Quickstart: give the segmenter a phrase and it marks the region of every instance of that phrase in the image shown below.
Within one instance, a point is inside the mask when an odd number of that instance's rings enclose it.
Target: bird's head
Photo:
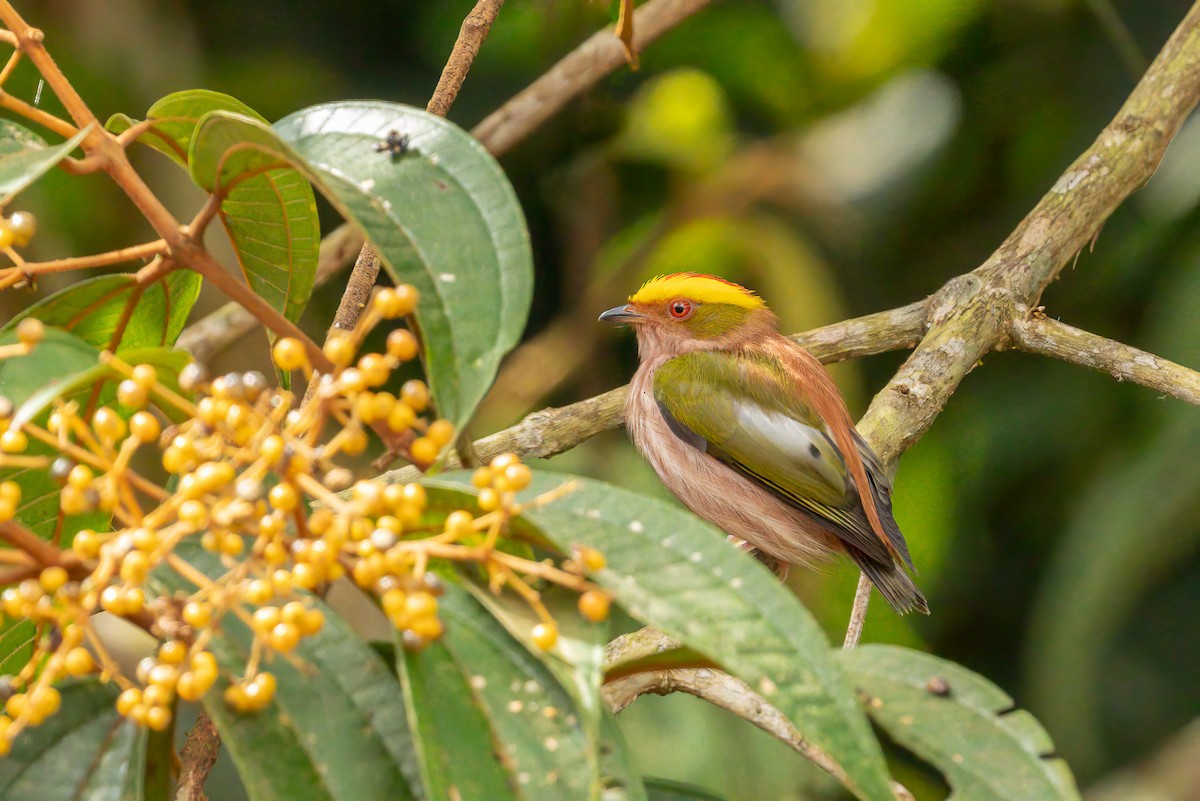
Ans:
[[[752,291],[732,282],[714,276],[694,273],[678,273],[654,278],[647,282],[623,305],[608,310],[600,315],[599,320],[614,323],[626,323],[634,327],[642,344],[654,342],[673,350],[687,344],[691,348],[721,347],[766,326],[774,330],[775,319],[763,300]]]

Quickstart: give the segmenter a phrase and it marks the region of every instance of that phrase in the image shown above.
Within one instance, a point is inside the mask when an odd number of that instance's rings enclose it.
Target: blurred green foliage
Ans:
[[[1120,48],[1124,33],[1146,57],[1154,54],[1189,5],[1181,0],[1113,0],[1123,34],[1096,15],[1107,4],[1050,0],[722,0],[645,51],[640,72],[620,70],[503,159],[530,220],[538,274],[528,339],[561,356],[562,367],[504,371],[479,418],[481,435],[536,408],[578,399],[626,381],[636,362],[630,336],[604,333],[592,320],[652,273],[684,269],[718,272],[759,288],[791,331],[910,302],[981,262],[1114,113],[1135,82]],[[928,435],[900,463],[895,504],[934,610],[927,620],[898,619],[876,603],[865,639],[922,646],[992,678],[1043,722],[1085,785],[1154,749],[1200,711],[1200,561],[1197,557],[1200,413],[1094,372],[1021,354],[994,354],[968,378]],[[21,9],[46,30],[53,53],[98,113],[140,114],[169,91],[198,87],[231,93],[273,120],[310,103],[362,96],[424,105],[472,0],[286,3],[281,0],[50,0]],[[1186,127],[1156,177],[1108,222],[1098,242],[1043,298],[1050,315],[1200,368],[1200,171],[1200,124]],[[642,699],[621,718],[649,773],[694,782],[733,799],[837,797],[829,783],[749,725],[688,697]],[[609,4],[582,0],[508,0],[453,110],[453,120],[469,127],[611,18]],[[20,200],[40,217],[42,232],[27,256],[42,259],[93,252],[147,239],[146,224],[106,180],[53,174]],[[661,494],[661,487],[617,431],[554,460],[555,466]],[[791,582],[836,640],[841,634],[856,574],[841,564],[821,571],[794,571]],[[893,353],[838,367],[836,373],[858,413],[904,357]],[[137,153],[171,207],[190,215],[197,195],[160,155]],[[946,788],[898,749],[897,774],[922,798],[940,798]],[[340,293],[329,285],[318,292],[304,322],[323,332]],[[24,63],[9,84],[16,95],[32,99],[36,81]],[[6,292],[0,319],[33,299]],[[205,290],[201,311],[223,300]]]

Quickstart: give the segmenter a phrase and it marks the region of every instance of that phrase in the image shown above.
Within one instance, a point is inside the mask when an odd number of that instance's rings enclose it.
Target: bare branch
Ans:
[[[445,117],[455,100],[471,65],[498,14],[504,0],[480,0],[463,21],[459,35],[441,75],[434,93],[427,106],[428,112]]]
[[[861,638],[873,586],[870,580],[865,573],[860,573],[857,585],[850,618],[844,640],[843,647],[849,649],[856,647]]]
[[[201,712],[189,733],[180,754],[181,767],[175,801],[201,801],[204,797],[204,785],[210,771],[217,760],[220,750],[220,736],[215,726],[206,713]]]
[[[1010,330],[1012,346],[1027,352],[1040,354],[1107,373],[1118,380],[1128,380],[1195,405],[1200,405],[1200,373],[1150,353],[1076,328],[1047,317],[1040,310],[1036,309],[1013,320]]]

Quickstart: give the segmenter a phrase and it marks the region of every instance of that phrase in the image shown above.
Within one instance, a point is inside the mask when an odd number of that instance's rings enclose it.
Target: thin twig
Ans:
[[[210,771],[217,760],[220,750],[220,735],[207,713],[201,712],[192,728],[188,733],[185,743],[180,752],[181,767],[175,801],[200,801],[204,796],[204,785]]]
[[[166,249],[166,243],[160,239],[154,241],[98,254],[41,262],[28,262],[19,267],[0,269],[0,277],[14,270],[29,275],[34,275],[107,266],[163,254]]]
[[[1040,354],[1107,373],[1119,381],[1130,381],[1196,405],[1200,405],[1200,373],[1150,353],[1068,325],[1047,317],[1038,309],[1013,320],[1010,332],[1013,346],[1027,352]]]
[[[865,573],[860,573],[857,585],[850,618],[845,637],[843,647],[849,649],[856,647],[860,641],[873,587],[872,583]]]
[[[458,94],[474,59],[498,14],[504,0],[478,0],[474,8],[467,15],[462,24],[458,38],[443,70],[436,88],[427,106],[427,112],[445,117]]]

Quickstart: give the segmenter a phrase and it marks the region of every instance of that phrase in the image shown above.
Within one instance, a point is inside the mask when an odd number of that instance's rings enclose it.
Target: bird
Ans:
[[[778,331],[778,319],[757,293],[729,280],[706,274],[683,272],[651,278],[624,304],[602,312],[599,321],[632,326],[636,334],[640,360],[624,407],[629,437],[660,478],[687,508],[779,566],[781,578],[789,565],[811,566],[841,552],[857,564],[897,613],[929,612],[928,602],[908,573],[915,572],[906,541],[892,514],[892,485],[878,457],[856,430],[842,395],[820,361]]]

